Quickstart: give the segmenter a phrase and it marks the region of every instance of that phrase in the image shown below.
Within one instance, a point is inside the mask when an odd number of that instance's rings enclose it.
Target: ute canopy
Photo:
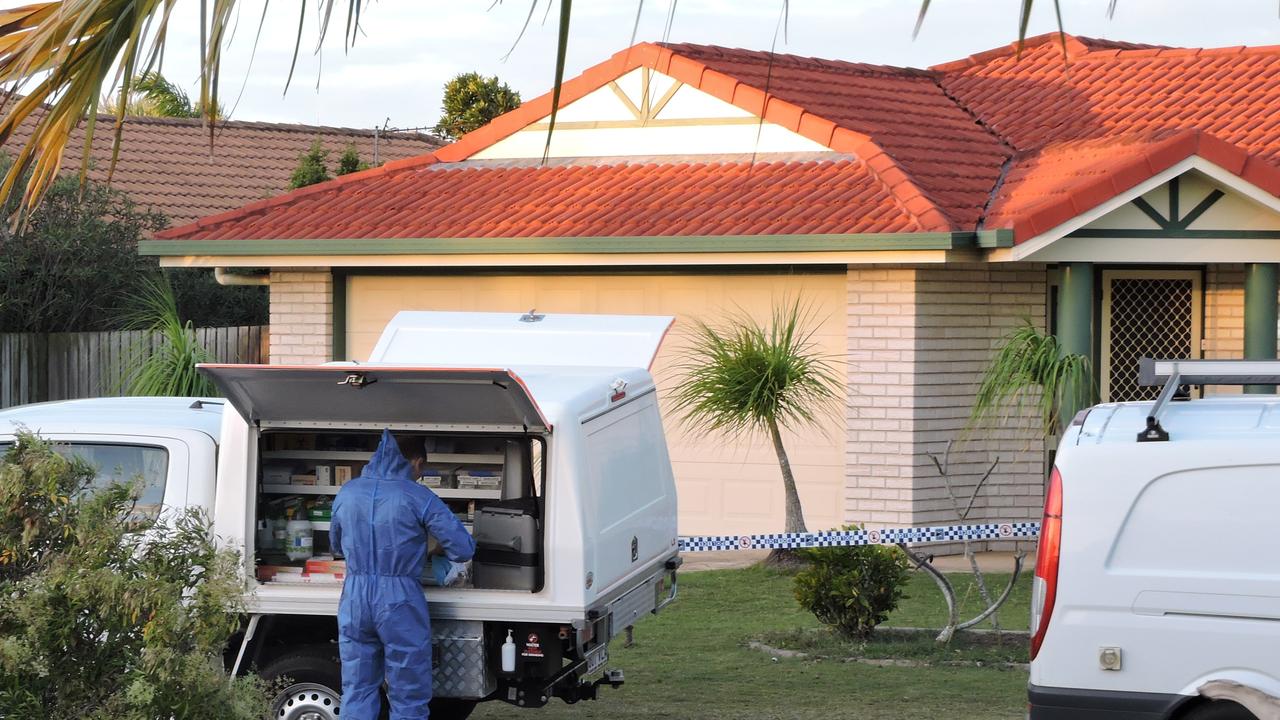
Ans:
[[[370,362],[440,366],[518,367],[548,366],[649,368],[674,318],[668,316],[543,314],[401,311],[393,318],[382,334],[370,357]]]
[[[473,431],[506,432],[545,432],[551,429],[522,381],[510,370],[475,368],[440,368],[347,365],[309,366],[200,364],[199,371],[209,377],[242,417],[263,427],[323,427],[434,428]]]

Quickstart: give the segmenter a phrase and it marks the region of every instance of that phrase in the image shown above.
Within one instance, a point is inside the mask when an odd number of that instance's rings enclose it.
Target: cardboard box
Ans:
[[[263,484],[289,484],[293,473],[293,468],[291,464],[269,463],[263,465]]]
[[[331,559],[317,559],[313,558],[306,562],[306,572],[310,574],[317,574],[317,573],[341,576],[345,575],[345,561]]]
[[[428,475],[424,475],[419,478],[419,483],[431,488],[439,488],[443,487],[444,481],[444,476],[437,474],[430,474]]]
[[[341,486],[352,479],[352,466],[338,465],[334,467],[334,484]]]
[[[317,465],[315,469],[316,485],[321,486],[332,486],[334,483],[334,467],[329,465]]]
[[[317,483],[317,476],[314,474],[295,474],[291,476],[290,484],[304,486],[315,486]]]
[[[292,576],[301,577],[304,571],[302,567],[290,566],[261,565],[257,567],[257,579],[262,582],[273,581],[278,581],[285,576]]]

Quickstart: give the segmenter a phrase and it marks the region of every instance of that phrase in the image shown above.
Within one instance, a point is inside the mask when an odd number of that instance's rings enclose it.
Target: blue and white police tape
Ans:
[[[966,540],[998,540],[1037,537],[1039,530],[1040,522],[1004,522],[967,525],[869,529],[850,531],[829,531],[805,533],[783,533],[747,535],[680,536],[679,549],[683,552],[694,552],[766,549],[771,550],[822,547],[838,547],[897,543],[918,544],[952,542]]]

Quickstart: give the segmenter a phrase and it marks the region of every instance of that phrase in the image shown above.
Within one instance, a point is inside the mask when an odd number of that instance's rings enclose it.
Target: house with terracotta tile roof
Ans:
[[[1159,47],[1071,37],[1064,52],[1055,35],[927,69],[898,68],[695,45],[638,44],[566,82],[556,128],[548,143],[549,96],[537,98],[440,150],[251,204],[164,233],[141,249],[167,265],[270,268],[273,362],[366,358],[383,324],[401,309],[645,313],[712,320],[735,308],[763,317],[778,298],[803,296],[819,310],[816,341],[844,362],[848,404],[823,427],[787,437],[811,529],[849,522],[922,525],[951,519],[946,492],[928,456],[960,436],[984,367],[1005,334],[1025,318],[1055,333],[1068,350],[1093,357],[1103,400],[1148,398],[1136,380],[1138,357],[1276,357],[1280,207],[1280,47],[1197,49]],[[686,437],[673,417],[668,428],[680,491],[683,533],[772,531],[781,526],[783,501],[775,460],[766,446]],[[979,518],[1038,518],[1049,451],[1042,438],[1014,422],[971,437],[952,452],[952,471],[978,474],[1000,458]],[[682,342],[677,333],[660,356],[655,372],[664,385]]]
[[[442,143],[434,136],[418,133],[385,133],[378,130],[230,120],[217,124],[211,141],[209,129],[198,119],[145,117],[129,117],[123,127],[120,149],[111,184],[141,206],[164,214],[174,226],[186,225],[208,215],[233,210],[254,201],[275,196],[286,190],[300,157],[317,139],[328,153],[331,167],[350,144],[355,146],[362,160],[374,164],[416,156],[438,149]],[[113,138],[101,129],[114,127],[115,118],[101,115],[91,151],[90,179],[106,181],[111,164]],[[62,171],[75,176],[80,170],[81,154],[73,149],[65,154]],[[19,127],[12,140],[15,147],[25,142],[36,121],[30,119]],[[82,127],[73,133],[67,147],[82,148],[84,137]]]

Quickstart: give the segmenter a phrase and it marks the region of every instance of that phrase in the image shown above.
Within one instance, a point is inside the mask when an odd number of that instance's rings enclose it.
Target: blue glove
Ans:
[[[432,572],[438,586],[445,587],[453,584],[461,573],[463,565],[458,563],[454,563],[444,557],[438,556],[432,558]]]

